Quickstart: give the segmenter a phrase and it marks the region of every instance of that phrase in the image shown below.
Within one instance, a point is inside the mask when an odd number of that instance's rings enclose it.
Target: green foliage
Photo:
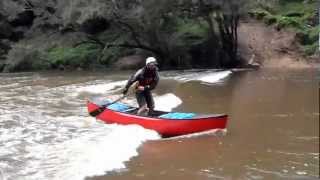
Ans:
[[[28,59],[26,60],[33,62],[29,64],[31,64],[31,68],[29,69],[43,70],[50,69],[51,65],[49,61],[46,58],[46,54],[42,52],[38,51],[34,51],[32,52],[25,57],[25,59]]]
[[[319,51],[319,46],[318,42],[316,42],[310,45],[307,45],[303,46],[303,51],[304,51],[306,55],[312,55],[318,51]]]
[[[312,41],[318,41],[319,40],[320,26],[319,24],[318,26],[311,28],[309,32],[309,39]]]
[[[203,43],[208,37],[208,25],[203,22],[200,22],[194,21],[190,19],[185,19],[177,18],[177,21],[175,33],[173,34],[176,44],[176,46],[183,46],[190,47],[190,46]]]
[[[114,62],[119,58],[124,55],[123,48],[116,47],[112,47],[104,50],[100,60],[100,63],[104,65],[108,65],[113,63]]]
[[[297,35],[297,36],[302,44],[302,49],[306,55],[311,55],[316,54],[319,48],[318,40],[319,40],[320,27],[318,24],[318,26],[308,29],[307,29],[304,31],[300,31]]]
[[[265,16],[263,20],[265,23],[269,25],[277,23],[278,21],[277,17],[270,14],[269,14]]]
[[[46,57],[46,53],[44,53],[38,50],[32,50],[32,51],[25,49],[19,48],[15,49],[15,50],[19,52],[19,57],[18,55],[16,61],[12,61],[12,62],[7,64],[4,68],[4,72],[22,71],[39,70],[43,70],[50,69],[50,64],[47,60]]]
[[[302,25],[299,21],[300,20],[294,17],[281,16],[277,15],[279,16],[274,16],[276,20],[276,26],[279,28],[286,28],[290,27],[299,29],[303,26]]]
[[[48,50],[47,58],[46,58],[51,65],[51,66],[56,67],[61,67],[59,66],[68,67],[78,67],[85,68],[91,63],[95,63],[96,59],[97,61],[97,56],[100,50],[98,46],[96,44],[88,43],[86,44],[82,44],[76,47],[56,47]]]
[[[269,18],[272,16],[271,13],[264,9],[258,8],[256,9],[255,9],[249,12],[249,15],[257,19],[262,19],[266,17],[270,17]]]
[[[104,48],[100,55],[99,63],[103,64],[104,65],[109,65],[113,63],[121,57],[126,55],[130,55],[135,53],[135,49],[128,49],[120,47],[114,46],[110,47],[108,47]],[[106,32],[100,35],[100,40],[101,38],[104,42],[108,42],[108,44],[113,44],[115,45],[120,44],[124,44],[129,41],[130,41],[128,34],[120,34],[117,29],[113,29],[113,31],[111,32]]]
[[[184,19],[178,18],[177,22],[177,26],[176,31],[179,33],[183,34],[187,34],[191,36],[195,36],[203,38],[207,36],[208,25],[203,22],[200,22],[189,19]]]
[[[316,1],[308,0],[285,0],[287,1],[282,1],[279,5],[274,7],[276,15],[277,14],[279,14],[285,16],[291,16],[302,17],[307,18],[311,16],[314,16],[317,9],[317,3]]]

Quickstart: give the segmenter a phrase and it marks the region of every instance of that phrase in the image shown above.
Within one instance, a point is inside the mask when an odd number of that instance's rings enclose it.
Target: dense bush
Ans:
[[[48,54],[46,56],[46,61],[50,64],[52,68],[86,68],[91,65],[89,64],[93,64],[97,63],[97,54],[98,56],[100,50],[98,46],[96,44],[92,44],[88,43],[89,44],[82,44],[76,47],[58,47],[52,48],[48,50]]]

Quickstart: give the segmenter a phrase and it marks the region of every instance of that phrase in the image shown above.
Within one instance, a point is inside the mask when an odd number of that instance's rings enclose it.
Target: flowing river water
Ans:
[[[96,120],[88,115],[85,105],[86,99],[97,96],[116,98],[131,72],[53,72],[0,74],[0,180],[40,180],[44,179],[63,180],[79,180],[83,179],[98,180],[112,179],[117,180],[134,179],[151,180],[161,179],[173,180],[177,179],[192,180],[219,179],[319,179],[319,91],[320,69],[297,69],[293,70],[263,69],[257,71],[243,70],[221,71],[214,70],[172,71],[161,72],[161,80],[154,93],[157,109],[172,111],[204,113],[225,113],[229,115],[227,129],[221,133],[216,133],[168,139],[161,139],[157,132],[134,125],[125,126],[113,124],[108,125]],[[135,106],[134,96],[128,98],[123,101]]]

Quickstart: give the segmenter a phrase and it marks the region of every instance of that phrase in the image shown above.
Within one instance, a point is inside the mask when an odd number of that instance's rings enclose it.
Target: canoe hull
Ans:
[[[155,130],[163,137],[170,137],[183,135],[211,130],[218,129],[225,129],[226,127],[228,116],[226,115],[219,115],[200,118],[188,119],[169,119],[154,117],[139,116],[137,115],[126,113],[114,111],[106,108],[103,112],[96,116],[96,118],[105,122],[106,123],[115,123],[125,125],[134,124],[139,125],[147,129]],[[91,102],[87,102],[87,107],[89,113],[99,108],[99,106]]]

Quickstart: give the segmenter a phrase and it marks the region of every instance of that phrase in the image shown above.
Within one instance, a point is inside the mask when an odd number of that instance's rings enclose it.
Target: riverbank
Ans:
[[[239,68],[314,68],[320,67],[320,59],[319,54],[315,54],[312,56],[305,55],[300,44],[298,42],[297,37],[297,33],[289,29],[278,29],[274,26],[268,25],[261,21],[251,18],[249,18],[241,21],[238,30],[238,35],[239,53],[242,59],[245,59],[245,64]],[[128,57],[121,58],[114,64],[114,68],[119,69],[130,69],[139,67],[143,65],[144,61],[143,57],[139,56],[126,56]]]
[[[285,29],[277,30],[275,26],[266,25],[266,24],[260,21],[252,19],[248,19],[248,20],[241,23],[238,30],[240,53],[247,61],[249,65],[254,65],[262,67],[285,68],[300,68],[313,67],[317,66],[320,62],[319,53],[312,56],[307,56],[303,53],[299,44],[297,40],[297,33],[289,29]]]
[[[315,0],[306,0],[299,2],[284,1],[279,4],[274,2],[260,1],[247,3],[253,7],[248,8],[242,4],[236,4],[242,11],[234,12],[235,23],[222,23],[227,20],[221,15],[229,10],[227,8],[222,11],[214,10],[208,11],[206,15],[214,14],[220,15],[210,19],[182,14],[170,14],[176,12],[184,12],[183,8],[169,9],[164,5],[159,6],[160,10],[172,15],[165,17],[155,12],[141,11],[139,15],[157,24],[148,25],[140,22],[141,18],[132,17],[135,23],[111,15],[101,10],[96,10],[97,5],[103,9],[114,8],[114,4],[105,2],[89,3],[83,0],[75,0],[72,4],[61,0],[44,2],[39,0],[22,2],[18,1],[5,0],[0,2],[0,72],[11,72],[49,70],[86,70],[103,68],[126,69],[136,69],[143,66],[145,57],[152,55],[158,58],[161,69],[219,68],[237,68],[282,67],[290,68],[307,67],[319,62],[319,52],[314,53],[317,47],[315,42],[319,31],[316,21],[317,14],[314,8]],[[119,15],[125,15],[131,12],[135,12],[134,8],[123,8]],[[154,22],[150,15],[161,18],[164,22]],[[95,15],[83,9],[94,9]],[[193,8],[186,1],[184,8]],[[141,3],[139,7],[144,8],[145,4]],[[202,8],[201,3],[194,4]],[[149,8],[156,8],[156,3]],[[233,24],[229,26],[225,24]]]
[[[301,50],[297,41],[295,32],[286,29],[278,30],[273,26],[269,26],[262,22],[254,19],[241,20],[238,31],[239,56],[246,61],[240,68],[261,68],[265,67],[282,68],[295,68],[314,67],[320,63],[319,53],[312,56],[306,56]],[[120,58],[113,63],[109,64],[109,68],[112,68],[120,70],[125,70],[136,69],[143,66],[144,62],[144,57],[140,55],[131,55]],[[58,58],[67,58],[78,57],[77,53],[81,53],[82,50],[84,55],[88,50],[81,47],[75,50],[63,50],[61,49],[51,53],[51,56]],[[65,70],[81,70],[85,67],[75,67],[71,65],[61,65],[58,67],[53,67],[54,69]],[[36,62],[40,54],[31,54],[26,53],[25,59],[30,63],[30,61]],[[92,64],[87,66],[91,69],[106,68],[101,65],[97,64]],[[96,55],[92,54],[98,52],[93,49],[89,58],[96,58]],[[75,35],[68,35],[64,41],[68,39],[74,39]],[[18,67],[17,71],[24,70],[19,68]],[[59,39],[64,39],[61,35]],[[41,44],[40,42],[35,44]],[[38,42],[44,41],[42,40]]]

